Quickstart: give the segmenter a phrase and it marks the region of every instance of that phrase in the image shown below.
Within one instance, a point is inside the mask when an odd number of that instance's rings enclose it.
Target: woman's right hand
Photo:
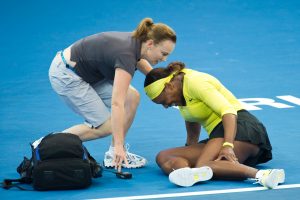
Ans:
[[[217,161],[224,160],[224,159],[229,161],[231,162],[238,163],[238,160],[234,152],[232,147],[224,146],[223,146],[220,151],[218,157],[215,161]]]
[[[123,145],[115,145],[114,150],[114,161],[113,161],[115,165],[115,169],[119,172],[121,172],[122,164],[124,161],[125,165],[128,165],[128,162],[126,158],[126,153],[124,149]]]
[[[114,161],[115,167],[119,172],[121,171],[122,163],[124,163],[128,166],[128,162],[126,158],[126,153],[123,146],[124,142],[125,132],[124,126],[125,122],[125,103],[130,82],[132,78],[130,74],[126,71],[120,68],[116,68],[115,72],[115,76],[113,86],[112,96],[111,109],[111,123],[115,149],[114,150]]]

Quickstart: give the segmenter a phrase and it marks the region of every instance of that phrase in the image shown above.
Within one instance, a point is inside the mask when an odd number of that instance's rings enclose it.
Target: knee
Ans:
[[[161,151],[156,157],[156,162],[157,164],[162,170],[165,174],[169,174],[171,172],[175,169],[186,167],[189,167],[189,164],[187,160],[183,158],[170,155],[167,151]]]
[[[162,151],[158,153],[156,157],[156,162],[158,166],[160,166],[167,161],[169,156],[166,152],[167,151]]]
[[[133,95],[133,101],[135,105],[139,105],[140,101],[140,93],[136,90],[134,90]]]
[[[128,94],[128,99],[129,101],[132,106],[137,107],[139,105],[140,101],[140,96],[139,92],[135,89],[136,88],[130,87]]]

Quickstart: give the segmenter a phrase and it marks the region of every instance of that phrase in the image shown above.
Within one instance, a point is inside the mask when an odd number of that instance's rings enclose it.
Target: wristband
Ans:
[[[224,147],[228,146],[226,147],[231,147],[233,150],[234,146],[233,143],[228,142],[224,142],[222,146]]]

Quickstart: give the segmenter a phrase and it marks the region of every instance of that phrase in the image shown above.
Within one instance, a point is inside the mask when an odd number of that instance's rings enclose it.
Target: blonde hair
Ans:
[[[150,39],[152,39],[153,40],[155,44],[157,44],[165,40],[170,40],[175,43],[176,43],[176,34],[174,30],[165,24],[161,23],[158,23],[154,24],[152,19],[150,18],[144,18],[139,24],[136,29],[137,30],[134,30],[132,35],[133,37],[138,39],[142,41],[140,42],[144,42]]]

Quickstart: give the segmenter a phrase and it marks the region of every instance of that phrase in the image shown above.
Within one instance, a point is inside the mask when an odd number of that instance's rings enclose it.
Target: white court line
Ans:
[[[191,192],[179,193],[159,194],[151,195],[133,196],[121,197],[107,198],[89,199],[92,200],[131,200],[148,199],[167,198],[173,197],[177,197],[196,196],[206,195],[217,194],[234,193],[243,192],[247,192],[264,190],[268,190],[267,188],[261,187],[253,187],[251,188],[242,188],[236,189],[216,190],[207,191]],[[282,185],[277,187],[276,189],[283,189],[296,188],[300,188],[300,184],[291,184],[287,185]]]

